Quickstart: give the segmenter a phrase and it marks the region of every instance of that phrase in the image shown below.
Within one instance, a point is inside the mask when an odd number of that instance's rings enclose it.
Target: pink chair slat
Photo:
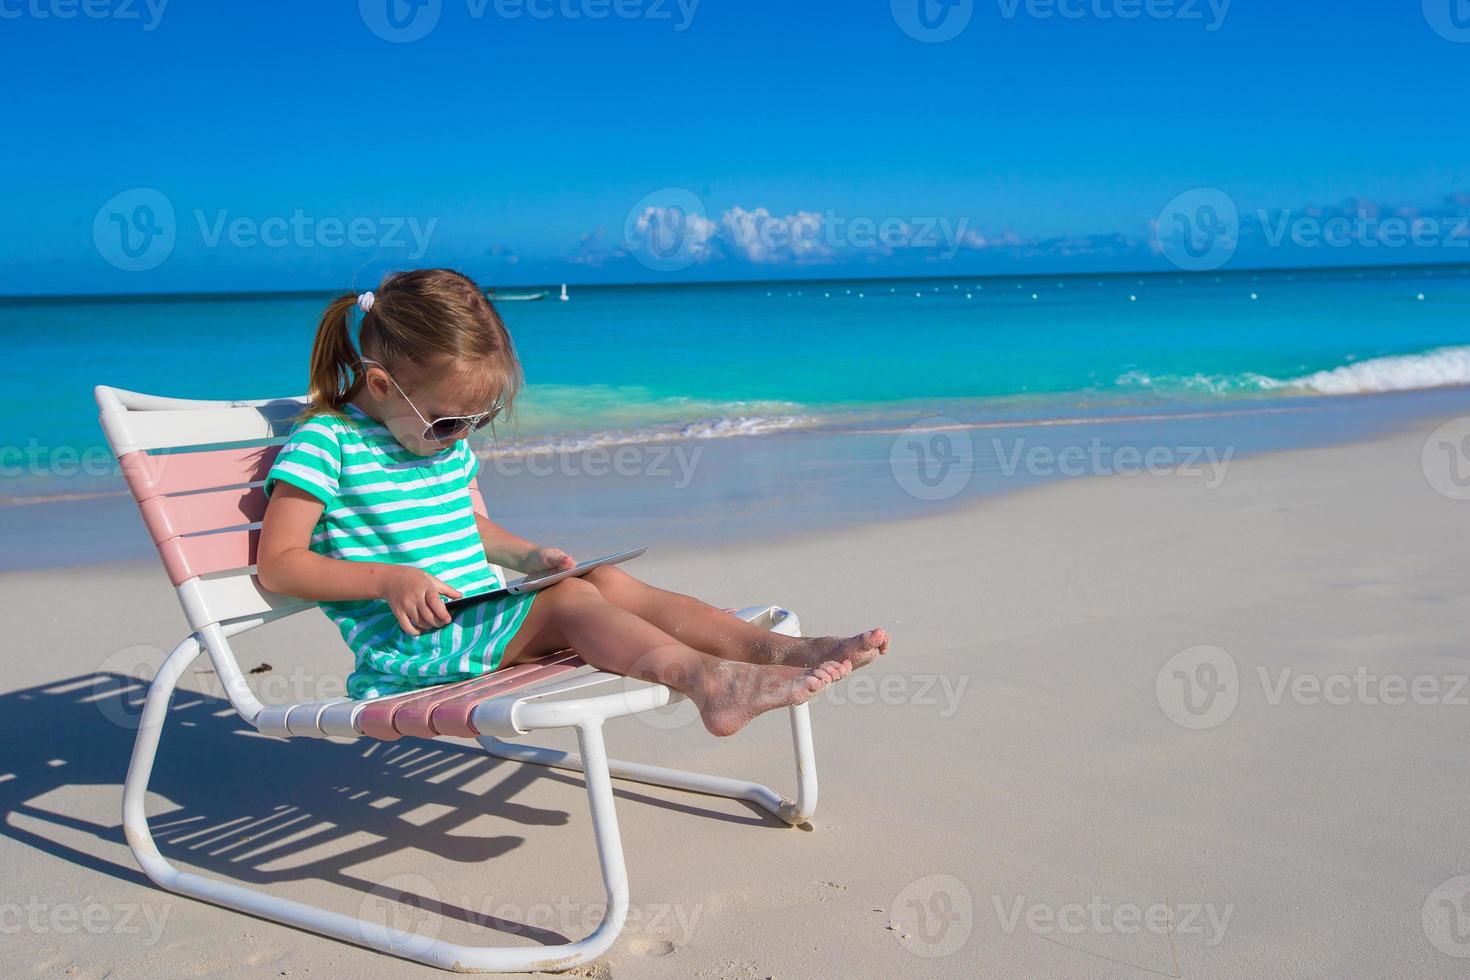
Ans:
[[[393,724],[394,717],[402,708],[419,700],[443,698],[445,691],[466,692],[473,688],[489,684],[495,675],[491,674],[464,681],[427,688],[423,690],[376,700],[369,702],[358,717],[357,726],[364,736],[385,741],[400,739],[401,734]]]
[[[280,450],[279,444],[196,452],[153,454],[140,451],[126,453],[119,457],[119,465],[131,491],[140,502],[151,497],[263,481]]]
[[[464,686],[452,685],[435,689],[434,696],[418,699],[401,706],[392,716],[392,726],[400,735],[431,738],[437,735],[431,721],[438,706],[451,701],[466,701],[476,704],[544,680],[561,672],[546,658],[536,661],[520,664],[477,678],[478,683]]]
[[[549,679],[574,668],[566,665],[567,661],[576,661],[576,667],[582,664],[574,655],[557,654],[528,664],[521,664],[490,674],[491,679],[501,679],[495,685],[428,701],[419,701],[397,714],[391,724],[403,735],[415,735],[426,740],[438,735],[457,735],[469,738],[480,734],[469,726],[469,713],[481,702]]]
[[[553,657],[522,664],[469,680],[441,686],[369,703],[358,718],[358,727],[365,736],[389,742],[405,735],[432,738],[439,734],[428,724],[437,705],[462,700],[475,704],[541,681],[567,669],[557,657]]]
[[[445,735],[473,738],[479,734],[470,722],[470,717],[485,698],[472,695],[453,698],[435,704],[429,720],[435,735]],[[586,666],[586,662],[571,651],[564,651],[538,662],[542,664],[541,674],[525,683],[538,683]]]
[[[437,705],[458,698],[467,698],[477,702],[501,692],[506,686],[514,684],[520,679],[534,672],[537,664],[518,665],[477,678],[483,682],[466,689],[453,684],[434,689],[432,696],[421,698],[400,707],[392,716],[392,726],[400,735],[433,738],[435,733],[430,724],[431,714]]]
[[[158,495],[139,502],[139,506],[146,525],[156,544],[177,536],[260,522],[263,518],[268,498],[260,486],[172,496]]]
[[[174,537],[158,544],[159,552],[171,581],[176,587],[191,578],[215,572],[239,569],[254,564],[259,542],[259,528],[190,537]]]

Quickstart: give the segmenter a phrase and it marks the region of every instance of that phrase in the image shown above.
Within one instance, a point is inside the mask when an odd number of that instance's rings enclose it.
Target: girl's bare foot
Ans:
[[[703,699],[699,705],[701,718],[708,731],[717,736],[727,736],[736,733],[758,715],[770,710],[802,703],[830,684],[845,677],[853,668],[845,662],[829,660],[810,667],[749,664],[737,661],[721,661],[705,676]]]
[[[889,637],[884,628],[875,628],[851,637],[805,637],[791,638],[791,642],[776,651],[774,663],[797,667],[812,667],[827,661],[850,662],[854,669],[865,666],[881,655],[888,653]]]

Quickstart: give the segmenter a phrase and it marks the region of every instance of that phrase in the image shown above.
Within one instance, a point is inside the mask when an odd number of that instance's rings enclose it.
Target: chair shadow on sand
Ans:
[[[504,856],[527,841],[518,834],[478,835],[459,831],[484,814],[516,827],[560,827],[570,822],[569,812],[516,803],[515,796],[537,779],[554,779],[581,788],[579,776],[502,760],[462,742],[405,738],[395,742],[268,738],[242,722],[225,698],[180,688],[172,701],[150,787],[150,824],[159,850],[171,860],[260,889],[298,880],[321,881],[544,944],[564,943],[569,938],[551,930],[489,915],[376,883],[350,870],[399,851],[415,849],[451,863],[478,864]],[[130,858],[123,864],[80,851],[41,831],[17,825],[15,817],[125,845],[120,818],[104,824],[37,805],[34,801],[67,786],[116,786],[119,800],[148,683],[120,673],[102,671],[0,695],[0,744],[15,747],[42,741],[33,752],[10,751],[0,771],[0,799],[5,815],[4,835],[73,864],[154,889]],[[742,824],[785,826],[752,803],[741,816],[619,788],[617,797]],[[424,822],[406,818],[428,804],[441,812]],[[502,776],[486,789],[470,789],[490,772]],[[162,811],[156,796],[172,804]]]

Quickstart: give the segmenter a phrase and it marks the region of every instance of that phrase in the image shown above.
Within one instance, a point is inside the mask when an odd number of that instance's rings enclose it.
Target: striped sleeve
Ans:
[[[467,458],[467,482],[472,485],[475,483],[480,466],[478,456],[470,444],[470,440],[466,439],[463,443],[465,447]]]
[[[330,505],[337,496],[342,467],[342,452],[336,429],[322,417],[314,417],[297,424],[282,447],[265,480],[264,491],[269,497],[277,480],[282,480],[308,492],[320,499],[324,505]]]

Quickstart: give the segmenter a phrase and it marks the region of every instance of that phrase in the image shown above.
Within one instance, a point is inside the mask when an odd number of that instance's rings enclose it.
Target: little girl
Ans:
[[[443,600],[502,586],[490,563],[530,573],[567,568],[576,563],[565,551],[528,542],[473,511],[478,459],[468,446],[467,435],[509,413],[521,384],[521,368],[503,322],[477,286],[462,274],[435,269],[389,275],[375,292],[341,296],[329,305],[320,322],[310,364],[310,400],[269,472],[263,488],[269,499],[258,546],[257,577],[266,589],[319,602],[357,657],[347,690],[353,698],[375,697],[468,678],[571,647],[588,663],[607,671],[666,684],[691,698],[709,732],[729,736],[763,711],[799,703],[888,650],[888,634],[879,628],[848,638],[791,638],[768,632],[691,597],[655,588],[610,565],[535,592],[475,604],[450,615]],[[352,342],[348,319],[354,307],[362,311],[358,350]]]

